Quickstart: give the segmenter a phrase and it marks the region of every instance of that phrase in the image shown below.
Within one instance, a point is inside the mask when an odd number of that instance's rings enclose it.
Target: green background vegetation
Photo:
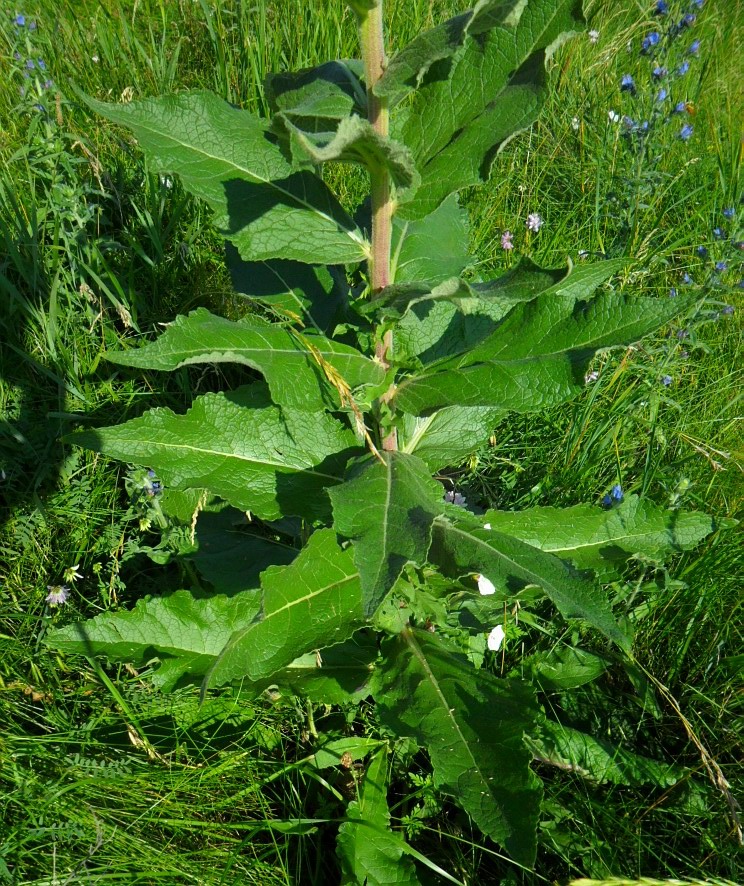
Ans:
[[[70,80],[92,96],[113,100],[205,87],[236,104],[262,113],[265,74],[358,54],[353,18],[340,0],[141,0],[35,1],[21,9],[0,2],[0,495],[6,507],[0,541],[0,883],[188,883],[335,883],[334,827],[354,789],[353,773],[317,770],[311,763],[314,730],[375,730],[365,711],[310,710],[296,699],[246,701],[236,689],[199,708],[195,692],[160,697],[143,674],[55,654],[41,644],[47,628],[129,605],[146,594],[177,588],[188,578],[179,564],[157,566],[140,551],[158,542],[157,523],[135,475],[97,455],[67,447],[58,438],[74,428],[113,424],[159,404],[182,411],[197,393],[232,383],[229,368],[145,375],[107,365],[103,353],[199,305],[235,317],[249,308],[232,294],[210,214],[170,181],[148,171],[129,135],[91,116],[73,97]],[[687,82],[696,133],[686,144],[668,127],[645,155],[631,154],[607,111],[631,112],[617,88],[622,73],[642,71],[639,40],[655,25],[651,3],[588,3],[588,22],[600,35],[595,45],[584,34],[562,49],[552,71],[553,92],[539,122],[497,158],[490,186],[465,197],[480,274],[502,271],[515,259],[499,247],[503,230],[514,231],[516,252],[553,267],[580,253],[630,254],[637,262],[624,282],[636,291],[665,297],[686,270],[697,283],[707,278],[697,247],[719,248],[711,232],[740,197],[741,3],[708,0],[694,28],[703,46]],[[737,435],[742,317],[708,313],[679,339],[675,332],[595,362],[599,377],[578,401],[538,416],[512,417],[495,428],[491,444],[445,478],[472,502],[503,508],[595,502],[612,486],[725,518],[742,516],[741,437]],[[675,788],[596,786],[569,772],[545,771],[546,801],[536,873],[522,872],[482,841],[463,817],[435,797],[416,756],[396,778],[391,808],[418,850],[465,883],[538,883],[587,876],[736,878],[740,860],[723,797],[707,782],[698,753],[671,705],[641,677],[616,671],[576,695],[576,715],[593,733],[628,742],[642,754],[688,766],[693,775]],[[661,569],[637,560],[610,590],[619,612],[634,621],[637,659],[666,686],[735,789],[741,755],[742,568],[737,531],[728,527]],[[391,49],[459,7],[449,1],[386,0]],[[39,26],[22,34],[57,86],[46,91],[44,113],[20,95],[18,11]],[[82,573],[65,608],[51,609],[43,600],[74,563]],[[364,185],[360,172],[336,169],[329,175],[350,208]],[[715,297],[735,304],[733,264]],[[528,212],[540,212],[545,227],[529,239],[523,223]],[[505,648],[505,668],[520,663],[518,637]]]

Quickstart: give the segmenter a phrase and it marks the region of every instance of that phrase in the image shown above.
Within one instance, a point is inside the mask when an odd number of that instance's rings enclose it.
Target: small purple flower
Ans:
[[[722,213],[725,218],[730,220],[734,218],[735,212],[735,207],[729,207],[723,209]]]
[[[612,488],[610,494],[613,500],[618,503],[622,502],[624,498],[624,494],[622,488],[620,484],[615,484]]]
[[[658,32],[654,31],[649,34],[643,39],[642,44],[642,49],[645,53],[652,47],[657,45],[660,41],[661,36]]]
[[[725,315],[732,315],[734,312],[734,306],[730,305],[726,305],[721,312]]]
[[[40,70],[46,70],[46,65],[43,59],[38,59],[37,61],[37,65]]]
[[[14,22],[17,27],[25,27],[25,16],[21,14],[17,14],[15,18]]]
[[[660,79],[666,76],[668,72],[667,68],[662,66],[657,66],[653,69],[652,74],[653,78]]]
[[[48,594],[45,599],[50,606],[54,606],[63,605],[67,600],[69,596],[69,588],[65,585],[59,585],[57,586],[47,586]]]
[[[453,504],[459,507],[465,507],[467,503],[465,497],[460,493],[452,490],[445,492],[443,498],[445,502]]]
[[[673,297],[671,298],[677,297],[677,289],[673,287],[669,289],[669,297]]]
[[[705,259],[708,255],[708,250],[705,246],[701,245],[697,247],[697,253],[701,258]]]
[[[25,63],[25,67],[29,70],[33,70],[35,67],[34,61],[32,59],[28,59]]]
[[[721,272],[725,271],[729,268],[727,262],[723,261],[718,261],[715,265],[715,270]]]
[[[54,85],[52,79],[48,79],[44,81],[43,86],[44,89],[51,89]]]
[[[624,74],[621,79],[620,90],[623,92],[628,92],[632,95],[635,95],[636,89],[633,78],[630,74]]]
[[[672,384],[673,380],[671,376],[667,375],[664,375],[661,380],[663,385],[666,387],[668,387]]]
[[[665,0],[657,0],[657,1],[654,13],[656,15],[666,15],[668,12],[668,6]]]
[[[656,98],[656,102],[662,102],[668,97],[668,93],[666,89],[662,87],[658,92]]]
[[[511,250],[514,248],[512,240],[513,236],[509,230],[503,232],[501,239],[501,246],[503,250]]]
[[[713,228],[713,235],[715,239],[720,240],[725,239],[727,235],[725,229],[719,227]]]
[[[538,213],[530,213],[527,218],[526,222],[526,226],[528,230],[535,233],[539,232],[539,231],[543,224],[543,221],[541,217]]]
[[[36,30],[37,26],[36,22],[32,20],[29,24],[29,30],[33,31]]]
[[[686,74],[689,70],[689,66],[690,68],[689,62],[685,61],[678,67],[677,72],[680,76]]]
[[[693,126],[690,124],[686,124],[680,132],[679,136],[683,141],[687,141],[692,136],[693,132]]]
[[[14,60],[19,61],[21,60],[21,56],[20,52],[16,51],[13,54],[13,56]]]
[[[688,49],[688,54],[697,55],[701,44],[701,40],[696,39],[692,43]]]

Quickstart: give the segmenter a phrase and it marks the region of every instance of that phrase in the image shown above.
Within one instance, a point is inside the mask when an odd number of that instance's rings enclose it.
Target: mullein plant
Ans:
[[[605,506],[479,512],[436,478],[487,442],[502,415],[540,411],[579,395],[593,354],[637,341],[691,308],[695,297],[661,299],[623,294],[611,280],[628,262],[623,258],[565,268],[542,268],[525,257],[503,276],[475,282],[468,276],[467,218],[457,192],[486,182],[495,153],[535,120],[549,89],[548,71],[557,50],[585,24],[576,0],[487,0],[420,35],[389,59],[385,49],[382,0],[348,0],[359,25],[361,57],[270,76],[265,89],[273,116],[264,120],[205,91],[114,105],[80,95],[93,111],[133,132],[156,172],[180,176],[185,188],[213,208],[237,291],[253,299],[256,310],[237,323],[200,309],[176,319],[155,341],[106,356],[121,366],[171,371],[183,366],[229,362],[245,368],[242,386],[197,397],[184,415],[159,407],[121,425],[78,432],[68,441],[139,466],[132,483],[184,532],[181,552],[200,576],[198,585],[55,630],[46,641],[59,649],[152,668],[152,680],[164,691],[198,683],[204,697],[234,683],[245,693],[297,693],[312,703],[374,706],[379,727],[372,735],[319,735],[327,766],[366,759],[365,778],[338,824],[337,847],[345,882],[415,883],[426,859],[405,842],[386,805],[391,766],[399,746],[427,751],[434,788],[466,810],[477,827],[522,866],[535,864],[543,786],[531,762],[588,772],[596,779],[638,783],[639,758],[598,742],[587,758],[589,736],[555,719],[538,695],[545,672],[560,693],[634,660],[629,622],[613,611],[600,580],[617,577],[632,554],[654,559],[693,546],[714,527],[704,514],[664,510],[615,486]],[[369,175],[369,200],[352,216],[321,175],[325,163],[361,165]],[[656,784],[669,785],[681,776],[678,768],[642,761]],[[575,667],[589,644],[602,666],[575,682]],[[535,236],[543,221],[534,211],[524,225]]]

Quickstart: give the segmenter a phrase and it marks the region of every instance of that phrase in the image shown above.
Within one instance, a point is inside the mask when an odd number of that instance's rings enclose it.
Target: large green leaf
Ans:
[[[238,295],[257,300],[282,315],[297,318],[321,333],[331,333],[342,315],[348,301],[349,287],[339,270],[332,267],[311,266],[298,262],[278,259],[265,262],[248,262],[243,260],[233,245],[227,241],[226,257],[233,287]]]
[[[379,459],[372,456],[361,458],[351,465],[345,477],[345,482],[331,493],[334,526],[340,534],[353,541],[354,558],[361,575],[365,616],[372,617],[408,562],[421,565],[425,562],[431,539],[431,529],[434,518],[443,511],[442,488],[432,477],[425,463],[413,455],[399,452],[382,452]]]
[[[324,183],[309,171],[294,172],[265,122],[246,111],[234,108],[210,92],[195,92],[115,105],[83,97],[92,109],[108,119],[131,129],[156,171],[179,174],[186,189],[207,202],[215,213],[215,222],[225,237],[235,244],[243,258],[254,261],[276,258],[293,259],[310,263],[341,264],[355,263],[367,258],[369,248],[360,231]]]
[[[393,833],[390,827],[390,815],[387,803],[388,765],[388,749],[384,745],[372,758],[367,768],[358,799],[350,803],[347,810],[347,820],[340,826],[337,841],[337,851],[342,867],[342,884],[353,886],[363,883],[369,886],[413,886],[419,882],[411,859],[404,854],[407,847],[401,837]]]
[[[45,640],[48,645],[63,651],[91,656],[104,656],[112,661],[132,663],[135,667],[143,667],[157,657],[160,663],[153,677],[153,682],[164,690],[170,690],[180,683],[198,682],[208,670],[233,633],[251,624],[261,607],[259,591],[246,592],[229,597],[218,595],[207,598],[195,598],[189,591],[180,590],[166,597],[140,600],[132,611],[105,613],[85,622],[50,631]]]
[[[476,34],[462,35],[461,19],[447,23],[439,33],[461,45],[454,54],[439,59],[428,67],[420,63],[421,56],[432,58],[429,45],[417,55],[414,78],[407,70],[403,75],[391,74],[389,85],[399,94],[401,83],[419,81],[410,109],[403,119],[400,136],[411,149],[422,178],[421,186],[411,202],[401,207],[403,216],[417,218],[430,212],[449,194],[461,188],[487,180],[493,156],[500,146],[516,132],[534,123],[547,91],[545,63],[559,43],[583,25],[580,0],[544,0],[540,3],[486,4],[492,7]],[[384,83],[377,89],[387,89]]]
[[[274,407],[265,384],[257,383],[228,393],[207,394],[197,399],[185,415],[178,415],[165,408],[154,409],[140,417],[120,425],[84,431],[69,436],[67,440],[127,462],[154,468],[165,485],[181,488],[206,488],[241,510],[253,512],[262,519],[274,520],[291,514],[312,519],[328,515],[329,505],[324,489],[340,482],[349,457],[360,452],[354,433],[326,414]]]
[[[205,679],[205,687],[217,686],[245,677],[255,681],[272,675],[305,653],[346,640],[364,624],[359,573],[354,563],[351,550],[343,550],[338,546],[335,533],[328,528],[314,533],[295,561],[287,567],[271,567],[261,574],[262,608],[260,618],[234,632],[218,655]]]
[[[575,773],[598,783],[610,783],[636,786],[651,784],[661,788],[670,787],[682,779],[687,772],[681,767],[659,762],[636,754],[623,747],[544,718],[540,720],[538,730],[526,739],[536,759]]]
[[[483,518],[496,531],[510,535],[538,548],[569,560],[579,568],[591,568],[605,578],[616,577],[618,567],[630,556],[637,554],[659,562],[670,554],[693,548],[714,529],[714,521],[703,513],[664,509],[647,500],[631,495],[620,505],[608,510],[585,504],[563,509],[551,507],[538,507],[515,512],[489,510]]]
[[[432,472],[448,466],[458,465],[488,440],[503,413],[501,409],[490,407],[470,407],[450,406],[425,417],[415,417],[404,413],[399,431],[399,444],[402,451],[415,454],[425,462]]]
[[[363,66],[357,60],[338,60],[324,63],[318,66],[295,72],[281,72],[267,76],[265,92],[273,114],[282,113],[307,131],[327,131],[334,128],[339,121],[354,114],[363,117],[367,117],[367,98],[365,88],[360,81]]]
[[[536,855],[536,832],[541,800],[541,784],[529,767],[531,755],[523,742],[524,733],[531,731],[537,714],[533,691],[523,682],[497,679],[486,671],[475,669],[465,656],[452,653],[437,636],[422,630],[406,629],[400,637],[385,643],[383,660],[372,686],[382,721],[397,734],[413,736],[430,754],[436,787],[454,798],[468,812],[481,830],[508,850],[515,860],[531,866]]]
[[[586,301],[602,283],[606,281],[623,266],[625,260],[609,261],[576,267],[549,269],[540,267],[524,257],[515,268],[492,280],[474,283],[459,282],[457,286],[448,281],[436,287],[420,287],[409,295],[392,287],[381,295],[382,313],[403,317],[396,327],[396,359],[409,359],[414,356],[423,364],[465,352],[488,337],[514,306],[533,300],[541,294],[546,299],[560,297],[567,309],[576,301]]]
[[[170,370],[196,363],[237,362],[257,370],[265,376],[274,401],[278,405],[299,410],[313,410],[340,407],[338,391],[329,382],[318,359],[330,365],[352,389],[368,385],[378,386],[385,380],[385,369],[352,347],[318,335],[298,335],[278,324],[250,325],[245,322],[234,322],[212,314],[203,307],[185,316],[178,316],[157,339],[137,349],[107,354],[108,359],[119,364],[147,369]]]
[[[430,364],[425,372],[404,379],[398,387],[394,402],[404,411],[420,415],[445,406],[493,406],[520,412],[536,411],[567,400],[579,393],[585,386],[584,374],[596,350],[633,343],[660,326],[690,305],[649,298],[632,299],[611,293],[602,293],[588,302],[577,302],[574,297],[546,293],[530,301],[515,306],[490,334],[468,352]]]
[[[629,651],[630,641],[617,625],[607,600],[599,586],[576,572],[564,561],[503,533],[483,528],[471,518],[463,515],[463,520],[456,522],[443,518],[435,520],[430,557],[445,574],[457,577],[470,573],[482,574],[495,585],[513,591],[526,585],[538,585],[566,618],[582,618],[624,649]]]
[[[259,585],[259,574],[271,565],[287,565],[296,557],[298,550],[275,539],[259,535],[248,522],[244,513],[229,507],[217,511],[203,511],[199,515],[196,527],[197,550],[189,556],[204,579],[214,586],[218,592],[230,595]]]
[[[473,260],[468,251],[468,220],[466,210],[460,206],[456,195],[452,195],[431,214],[417,221],[406,221],[395,215],[393,225],[390,279],[396,283],[414,282],[435,285],[453,277],[458,277]]]

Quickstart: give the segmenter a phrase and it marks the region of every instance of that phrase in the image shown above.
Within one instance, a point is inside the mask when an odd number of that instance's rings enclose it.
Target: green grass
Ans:
[[[122,466],[66,446],[59,437],[77,426],[110,425],[156,404],[183,410],[197,392],[231,382],[227,373],[187,371],[155,376],[112,370],[101,357],[106,349],[200,304],[233,315],[243,306],[231,297],[220,244],[206,211],[179,188],[148,171],[129,136],[92,118],[78,103],[69,82],[98,97],[145,96],[173,89],[209,88],[246,109],[265,110],[261,81],[267,73],[357,54],[352,16],[340,0],[286,0],[250,4],[234,0],[85,0],[75,4],[33,0],[22,11],[39,22],[32,47],[62,91],[46,99],[48,117],[21,98],[12,53],[18,46],[13,7],[0,3],[0,437],[1,494],[7,503],[0,545],[0,883],[322,884],[335,882],[333,831],[320,823],[341,819],[350,784],[308,765],[315,727],[375,732],[368,711],[309,710],[294,700],[250,702],[234,692],[199,709],[193,692],[161,698],[142,675],[57,656],[41,644],[49,624],[78,620],[178,586],[185,576],[177,563],[159,567],[137,551],[157,542],[145,508],[129,499]],[[517,249],[548,265],[578,259],[579,250],[630,255],[637,261],[620,282],[625,289],[665,295],[685,269],[700,283],[705,272],[697,245],[722,258],[712,230],[741,195],[738,117],[742,103],[740,2],[707,1],[695,30],[705,46],[687,81],[694,112],[695,138],[684,144],[670,132],[641,163],[629,150],[607,111],[629,112],[617,88],[620,75],[639,66],[635,47],[653,23],[647,4],[596,0],[589,6],[599,43],[580,37],[563,50],[552,74],[555,90],[538,124],[496,158],[492,183],[467,197],[477,274],[502,270],[515,260],[500,249],[501,232],[513,230]],[[576,402],[538,416],[512,417],[494,429],[492,444],[449,474],[472,501],[507,508],[597,501],[611,485],[727,518],[742,518],[740,403],[741,313],[673,328],[671,336],[598,359],[598,378]],[[391,799],[421,852],[464,883],[539,883],[585,876],[740,879],[737,850],[723,798],[705,777],[698,752],[670,704],[633,674],[620,667],[575,697],[572,717],[646,754],[689,766],[696,774],[676,789],[596,787],[568,773],[543,771],[547,802],[535,875],[511,867],[452,807],[440,807],[415,756],[399,770]],[[637,660],[667,688],[734,788],[741,790],[742,559],[736,531],[728,527],[661,569],[639,561],[611,588],[619,610],[635,623]],[[389,31],[394,47],[457,7],[449,2],[388,0]],[[75,563],[83,574],[67,607],[52,611],[43,597]],[[358,202],[363,178],[329,173],[348,205]],[[539,210],[546,226],[528,242],[523,217]],[[734,257],[723,281],[735,284]],[[734,304],[731,288],[715,294]]]

